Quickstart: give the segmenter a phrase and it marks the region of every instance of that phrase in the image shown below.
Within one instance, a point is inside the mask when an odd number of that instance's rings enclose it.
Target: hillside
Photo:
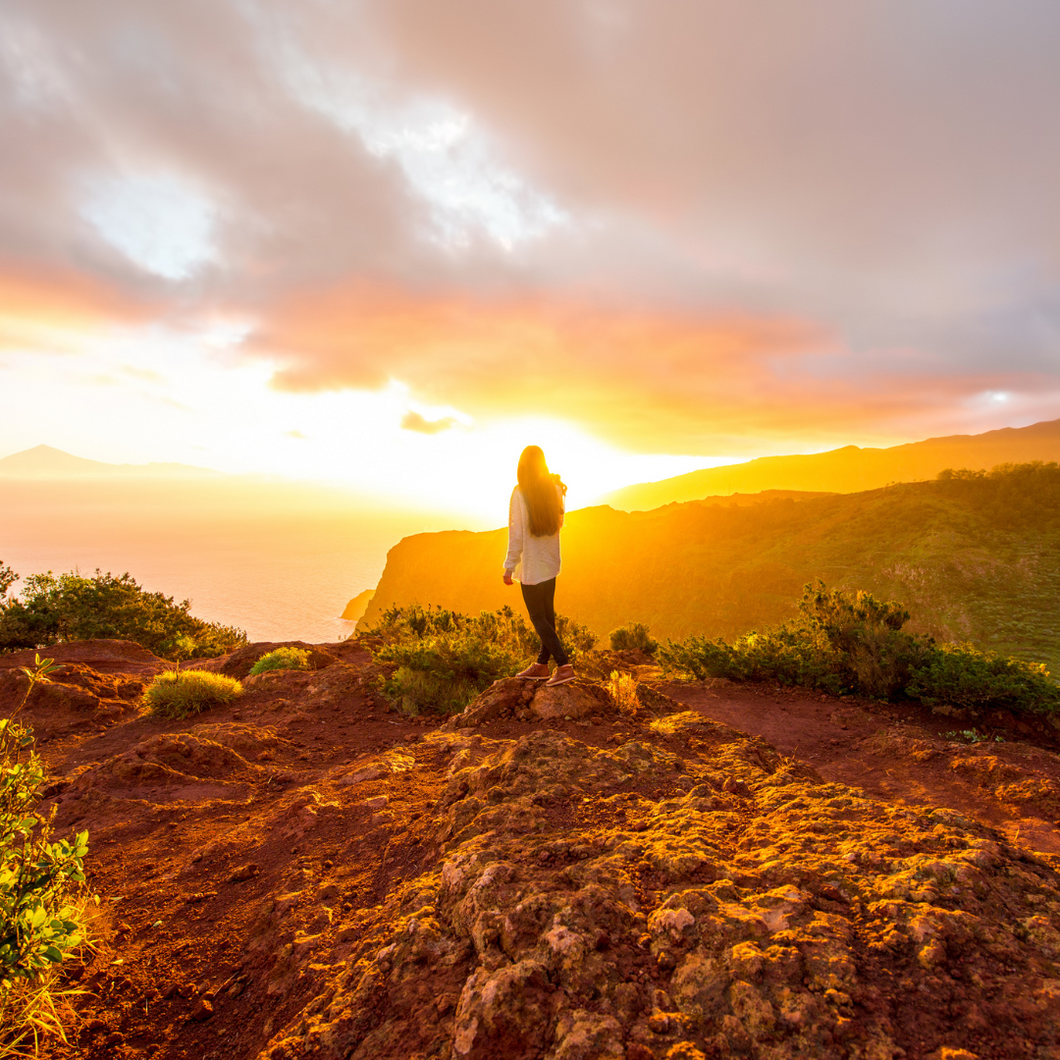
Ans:
[[[248,680],[241,700],[180,722],[143,715],[137,696],[164,663],[132,643],[88,640],[56,649],[63,670],[33,693],[22,718],[34,726],[52,778],[44,805],[59,836],[87,828],[89,887],[100,896],[93,949],[66,965],[67,982],[80,988],[68,1047],[47,1038],[41,1059],[256,1060],[702,1060],[733,1055],[755,1060],[881,1058],[1042,1060],[1060,1049],[1059,862],[1060,756],[1008,729],[1004,743],[965,746],[910,712],[797,691],[712,684],[653,687],[645,674],[638,703],[620,710],[602,686],[585,680],[553,690],[501,680],[455,719],[407,718],[389,712],[372,691],[376,669],[356,643],[317,645],[312,672],[277,671]],[[0,717],[17,705],[32,653],[0,658]],[[252,660],[276,645],[259,644],[202,665],[245,680]]]
[[[728,466],[701,470],[657,482],[637,484],[615,491],[602,499],[610,506],[627,511],[648,510],[671,503],[702,499],[714,494],[751,493],[777,489],[804,491],[855,492],[881,487],[892,483],[930,480],[946,468],[988,469],[999,464],[1038,461],[1060,461],[1060,419],[1018,428],[1007,428],[979,434],[935,438],[884,449],[849,446],[821,454],[767,457]]]
[[[833,587],[867,589],[882,597],[901,600],[914,614],[912,627],[946,641],[967,641],[1048,663],[1054,673],[1060,671],[1060,467],[1047,465],[975,477],[902,484],[854,494],[765,501],[753,506],[720,507],[707,501],[677,504],[652,511],[627,513],[602,506],[570,512],[563,533],[564,566],[557,589],[557,609],[587,624],[601,636],[627,621],[647,622],[656,636],[678,638],[693,634],[731,637],[791,617],[803,584],[818,577]],[[505,605],[522,608],[518,588],[506,588],[499,577],[506,546],[506,529],[482,533],[446,532],[408,537],[389,551],[385,570],[359,628],[370,626],[387,607],[409,603],[436,604],[471,614]]]

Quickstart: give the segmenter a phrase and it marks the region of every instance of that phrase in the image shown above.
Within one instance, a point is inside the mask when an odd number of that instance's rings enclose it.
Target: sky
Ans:
[[[43,443],[107,462],[168,461],[347,483],[358,490],[480,508],[510,486],[521,447],[536,442],[581,500],[625,484],[761,455],[900,442],[1028,424],[1060,415],[1060,122],[1059,6],[1052,0],[445,0],[0,0],[0,456]]]

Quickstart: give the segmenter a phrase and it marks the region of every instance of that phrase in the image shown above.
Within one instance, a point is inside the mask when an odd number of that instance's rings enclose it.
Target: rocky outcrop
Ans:
[[[618,712],[618,707],[604,688],[592,682],[581,680],[551,687],[542,682],[510,678],[496,681],[470,704],[462,713],[454,716],[444,726],[449,729],[474,728],[490,722],[506,718],[545,720],[558,719],[570,720],[590,717],[614,717]]]
[[[263,1049],[261,1058],[420,1057],[576,1060],[727,1057],[899,1058],[937,1056],[1060,1056],[1060,879],[1054,867],[954,812],[885,805],[847,787],[823,782],[809,767],[779,756],[766,744],[695,714],[674,710],[613,749],[602,749],[546,727],[512,739],[490,739],[475,727],[529,708],[543,692],[501,681],[449,728],[426,736],[415,757],[449,762],[446,787],[432,808],[441,842],[439,860],[392,895],[387,933],[358,946],[313,1003]],[[589,691],[568,687],[563,696],[571,703]]]
[[[358,621],[365,613],[375,593],[375,589],[369,589],[363,591],[349,601],[346,606],[340,617],[341,619],[351,621]]]

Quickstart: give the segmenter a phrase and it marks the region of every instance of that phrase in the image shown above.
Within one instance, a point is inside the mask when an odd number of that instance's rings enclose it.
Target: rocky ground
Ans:
[[[133,644],[100,640],[50,651],[65,667],[55,683],[37,688],[25,712],[55,779],[48,792],[57,830],[90,829],[90,888],[100,896],[95,946],[68,974],[82,991],[68,1049],[55,1043],[45,1053],[52,1058],[505,1058],[858,1058],[1060,1058],[1060,762],[1053,730],[998,716],[969,744],[965,719],[775,689],[714,684],[662,685],[642,666],[637,698],[616,703],[603,683],[584,680],[554,690],[503,680],[455,719],[423,721],[396,716],[377,698],[371,657],[353,643],[317,646],[311,672],[278,672],[251,679],[235,704],[180,723],[144,717],[138,702],[144,683],[166,665]],[[0,714],[21,698],[23,656],[0,656]],[[276,645],[256,645],[204,666],[244,679],[254,659]]]

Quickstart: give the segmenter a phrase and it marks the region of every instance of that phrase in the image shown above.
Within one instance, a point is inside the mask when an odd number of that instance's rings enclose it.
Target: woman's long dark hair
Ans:
[[[517,479],[527,506],[530,532],[534,537],[549,536],[557,533],[560,529],[561,513],[560,495],[566,493],[567,488],[557,475],[550,474],[541,447],[528,445],[523,451],[518,462]]]

